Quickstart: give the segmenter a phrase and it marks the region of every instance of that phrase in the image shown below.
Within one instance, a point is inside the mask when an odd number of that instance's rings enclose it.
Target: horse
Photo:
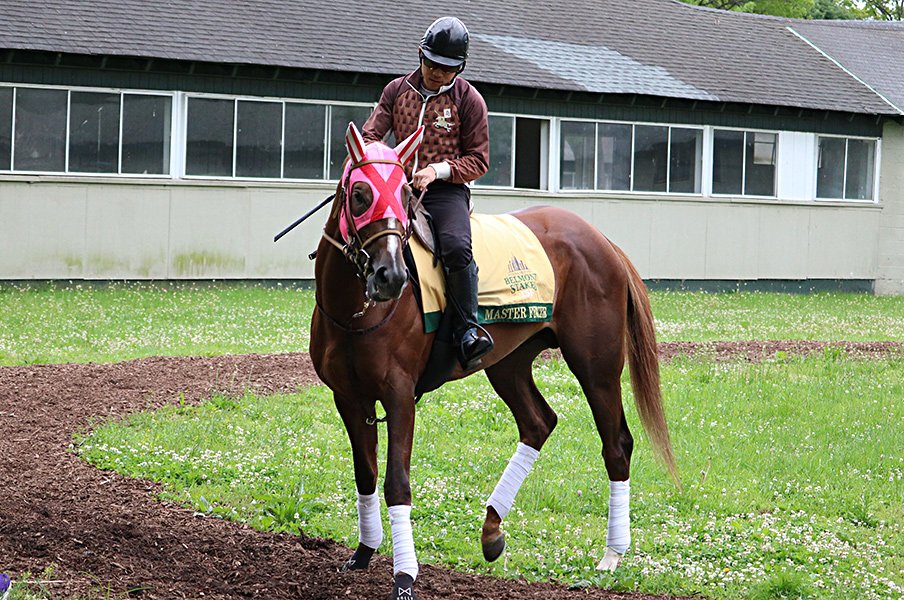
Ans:
[[[417,565],[410,520],[411,492],[409,477],[415,417],[415,389],[429,356],[434,335],[424,333],[423,320],[402,254],[411,232],[409,210],[415,198],[404,174],[404,165],[414,157],[423,136],[423,127],[392,149],[378,141],[367,145],[352,122],[345,137],[349,156],[315,255],[316,303],[311,322],[310,355],[318,376],[330,388],[350,441],[357,494],[359,544],[341,571],[365,570],[383,538],[378,490],[376,402],[382,405],[388,430],[387,462],[383,490],[390,518],[393,546],[394,580],[390,600],[413,599]],[[552,207],[533,207],[511,213],[535,234],[551,262],[556,279],[554,305],[551,322],[485,325],[495,341],[494,350],[471,372],[457,365],[448,379],[464,378],[481,368],[516,420],[519,438],[515,452],[488,501],[480,539],[485,559],[492,562],[504,552],[505,536],[500,527],[534,461],[557,424],[557,416],[542,395],[532,377],[532,362],[545,349],[557,348],[585,394],[602,444],[602,457],[610,482],[607,549],[597,569],[614,571],[630,543],[630,463],[634,442],[623,411],[620,377],[627,359],[640,421],[651,440],[655,454],[680,486],[661,399],[657,350],[653,318],[645,286],[626,254],[593,226],[571,212]]]

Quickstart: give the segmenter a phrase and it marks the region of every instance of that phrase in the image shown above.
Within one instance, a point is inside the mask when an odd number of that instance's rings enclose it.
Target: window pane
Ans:
[[[746,150],[744,195],[769,196],[775,196],[775,170],[777,135],[773,133],[746,132]]]
[[[845,193],[845,199],[857,199],[861,200],[872,199],[873,195],[875,164],[875,142],[870,140],[848,139],[847,174]]]
[[[325,130],[326,106],[322,105],[287,103],[285,109],[285,144],[284,177],[302,179],[324,179]]]
[[[349,122],[354,122],[360,131],[372,111],[371,107],[359,106],[347,106],[333,105],[331,109],[331,130],[329,179],[338,180],[342,174],[342,166],[347,154],[345,143],[345,135]]]
[[[537,119],[518,116],[515,120],[515,134],[514,187],[530,189],[546,189],[548,173],[548,153],[549,121],[545,119]]]
[[[669,193],[701,193],[702,152],[702,130],[672,127],[671,131],[669,181]]]
[[[820,137],[818,141],[817,195],[820,198],[842,198],[843,194],[845,159],[845,138]]]
[[[66,120],[67,110],[67,92],[62,90],[23,88],[17,88],[16,92],[14,169],[26,171],[51,171],[62,172],[65,168]]]
[[[118,173],[118,167],[120,112],[120,94],[72,92],[70,100],[69,172],[110,173]]]
[[[603,190],[620,190],[625,191],[630,189],[632,129],[632,125],[599,123],[598,128],[598,175],[597,188]]]
[[[489,123],[490,163],[488,172],[476,181],[475,185],[488,185],[509,187],[513,185],[512,176],[512,145],[514,122],[514,118],[506,116],[490,116],[488,119]]]
[[[12,106],[13,88],[0,88],[0,171],[11,169],[11,146],[12,124]]]
[[[233,168],[234,101],[213,99],[189,98],[188,103],[187,128],[186,173],[190,175],[232,176]]]
[[[263,102],[239,101],[237,109],[238,126],[236,133],[236,177],[259,177],[280,178],[281,172],[282,104],[275,102]]]
[[[122,155],[122,173],[148,174],[168,174],[170,163],[171,111],[172,101],[170,97],[125,94],[123,98]]]
[[[713,145],[713,194],[729,194],[740,195],[742,190],[744,131],[715,130]]]
[[[634,191],[666,191],[667,162],[668,152],[668,126],[652,126],[636,125],[635,129],[634,170]]]
[[[594,185],[595,142],[596,128],[595,123],[579,122],[563,122],[561,130],[560,165],[560,188],[565,189],[593,189]]]

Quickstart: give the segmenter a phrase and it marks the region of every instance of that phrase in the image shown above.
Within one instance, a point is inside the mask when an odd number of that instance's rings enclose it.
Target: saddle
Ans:
[[[555,279],[551,264],[539,241],[530,229],[514,216],[477,214],[471,213],[473,256],[479,268],[478,319],[479,324],[547,322],[552,319]],[[448,379],[457,362],[455,350],[452,344],[453,311],[447,309],[444,272],[436,250],[436,238],[429,214],[419,206],[412,223],[413,233],[405,252],[405,259],[414,284],[413,289],[422,311],[425,333],[437,332],[427,367],[416,388],[416,397],[438,388]]]

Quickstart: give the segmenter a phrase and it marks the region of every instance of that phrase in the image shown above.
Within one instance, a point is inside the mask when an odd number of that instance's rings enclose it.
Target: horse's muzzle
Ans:
[[[391,265],[391,266],[377,266],[367,279],[367,294],[370,299],[380,302],[398,299],[401,295],[408,280],[408,275],[407,270],[402,266]]]

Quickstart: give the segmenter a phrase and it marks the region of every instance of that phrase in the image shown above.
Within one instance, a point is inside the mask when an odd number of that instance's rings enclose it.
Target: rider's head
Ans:
[[[421,72],[425,86],[428,90],[435,91],[444,85],[448,85],[464,68],[468,55],[469,33],[462,21],[455,17],[441,17],[432,23],[425,32],[419,45],[419,50],[421,62]]]

